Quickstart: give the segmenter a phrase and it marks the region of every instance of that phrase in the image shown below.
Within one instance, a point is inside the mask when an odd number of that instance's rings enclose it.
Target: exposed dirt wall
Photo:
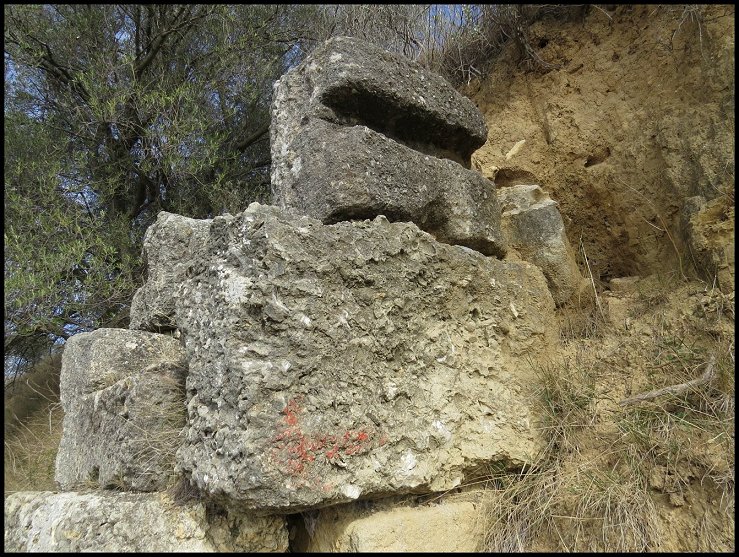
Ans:
[[[563,326],[562,346],[541,378],[559,445],[548,465],[502,497],[492,532],[487,548],[496,552],[512,544],[522,550],[734,551],[734,436],[735,324],[734,287],[735,204],[734,8],[730,6],[680,6],[591,6],[582,17],[541,19],[530,27],[530,43],[545,61],[559,66],[548,70],[526,68],[513,45],[502,52],[486,80],[470,83],[467,92],[483,111],[489,130],[488,142],[473,155],[473,165],[501,188],[522,184],[538,184],[558,202],[570,243],[578,251],[580,270],[597,287],[598,311],[591,326],[575,330]],[[716,371],[712,379],[673,398],[659,397],[631,408],[620,403],[627,398],[669,386],[679,389],[709,372]],[[532,538],[506,537],[506,528],[515,533],[518,519]]]
[[[500,187],[537,182],[559,202],[571,244],[578,250],[581,240],[596,280],[673,270],[692,273],[692,257],[679,225],[685,199],[699,195],[708,200],[723,196],[727,217],[733,218],[734,145],[734,9],[730,6],[706,5],[700,14],[682,6],[625,6],[588,9],[585,17],[576,21],[540,20],[530,28],[530,41],[544,60],[561,66],[545,73],[528,70],[518,62],[514,47],[505,52],[484,82],[470,84],[468,91],[485,115],[489,130],[488,143],[473,155],[473,164]]]

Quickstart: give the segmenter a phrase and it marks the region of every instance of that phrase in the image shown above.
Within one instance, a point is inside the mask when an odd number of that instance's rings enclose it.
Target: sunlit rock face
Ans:
[[[384,218],[327,225],[308,217],[298,217],[274,207],[252,204],[243,214],[214,218],[205,247],[193,262],[179,293],[176,318],[188,351],[188,430],[184,446],[178,451],[178,465],[205,494],[255,509],[286,512],[390,493],[442,491],[460,484],[483,464],[497,460],[513,466],[532,460],[540,445],[529,410],[530,368],[516,363],[521,356],[534,359],[557,341],[553,302],[542,273],[527,262],[503,262],[467,248],[440,243],[411,223],[390,223]]]

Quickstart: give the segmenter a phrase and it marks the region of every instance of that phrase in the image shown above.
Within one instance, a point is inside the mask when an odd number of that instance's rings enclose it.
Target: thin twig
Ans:
[[[707,365],[706,370],[700,378],[683,383],[662,388],[651,391],[623,400],[619,404],[622,406],[629,406],[667,394],[677,395],[694,388],[710,382],[715,378],[715,356],[711,356],[711,358]]]
[[[605,317],[600,301],[595,284],[592,272],[589,263],[582,240],[582,235],[580,238],[580,245],[586,264],[589,273],[591,284],[593,288],[596,304],[602,319],[603,318],[605,321]]]
[[[652,227],[661,232],[665,232],[665,230],[649,222],[646,218],[642,217],[641,217],[644,222],[645,222]]]
[[[602,8],[596,5],[591,5],[594,7],[601,11],[601,12],[607,16],[609,20],[612,20],[612,16],[606,11]]]
[[[687,281],[687,278],[683,270],[683,266],[682,257],[674,239],[671,234],[668,227],[661,214],[647,196],[635,188],[627,184],[621,180],[617,180],[623,185],[644,199],[647,204],[651,207],[664,228],[664,231],[667,235],[672,245],[678,259],[679,269],[682,279]]]

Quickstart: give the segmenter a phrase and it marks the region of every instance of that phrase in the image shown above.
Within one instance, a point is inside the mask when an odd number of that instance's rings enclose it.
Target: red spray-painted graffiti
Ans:
[[[385,435],[378,436],[372,428],[350,429],[338,434],[321,434],[304,432],[300,424],[301,398],[297,397],[289,400],[282,412],[280,432],[272,439],[271,459],[278,464],[283,471],[293,476],[299,476],[304,474],[308,465],[316,461],[332,463],[343,462],[344,458],[367,453],[375,447],[384,445],[387,439]]]

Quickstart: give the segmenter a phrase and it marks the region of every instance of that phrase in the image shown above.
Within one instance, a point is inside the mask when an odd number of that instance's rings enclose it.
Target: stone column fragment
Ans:
[[[578,292],[586,286],[585,280],[580,273],[574,254],[566,235],[563,222],[556,202],[538,185],[517,185],[498,189],[497,194],[502,211],[501,222],[503,232],[509,245],[519,253],[523,259],[532,263],[541,269],[546,278],[553,297],[558,306],[566,303]]]
[[[105,492],[89,493],[17,492],[5,498],[4,515],[4,549],[8,552],[205,552],[285,552],[288,548],[288,536],[284,518],[273,516],[254,516],[227,511],[220,514],[208,513],[203,502],[175,503],[164,493],[121,493]]]

